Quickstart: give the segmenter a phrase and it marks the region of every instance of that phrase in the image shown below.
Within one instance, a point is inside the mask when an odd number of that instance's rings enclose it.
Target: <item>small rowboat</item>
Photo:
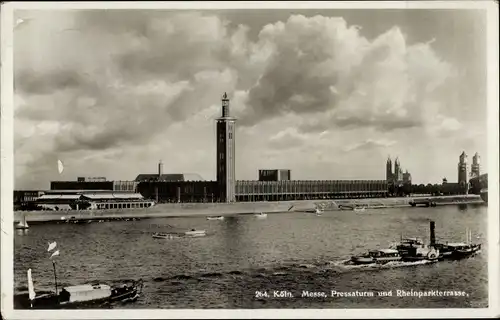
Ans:
[[[206,218],[208,219],[206,220],[224,220],[224,217],[222,216],[211,216]]]
[[[175,239],[180,237],[179,235],[170,233],[154,233],[152,237],[154,238],[161,239]]]
[[[192,237],[199,237],[206,236],[206,231],[204,230],[197,230],[193,229],[189,231],[184,232],[185,236]]]

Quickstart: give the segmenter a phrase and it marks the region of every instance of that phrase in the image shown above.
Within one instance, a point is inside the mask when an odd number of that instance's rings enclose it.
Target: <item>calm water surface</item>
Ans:
[[[145,283],[143,294],[136,303],[120,306],[122,308],[394,308],[487,307],[487,206],[467,206],[469,207],[447,206],[432,208],[403,208],[367,210],[364,214],[345,211],[326,212],[321,216],[295,212],[268,215],[267,219],[258,219],[251,215],[229,217],[222,221],[207,221],[205,217],[165,218],[83,224],[48,224],[34,225],[26,232],[19,231],[15,237],[15,292],[27,289],[26,270],[31,267],[36,289],[52,289],[54,284],[52,267],[47,250],[47,241],[57,241],[61,255],[57,257],[58,281],[64,285],[74,285],[95,280],[112,283],[130,279],[142,278]],[[429,219],[436,221],[436,237],[445,241],[464,241],[466,227],[473,229],[473,240],[484,243],[482,253],[476,257],[454,262],[447,261],[426,265],[404,265],[380,268],[345,266],[341,263],[352,255],[374,248],[386,247],[399,239],[401,234],[429,238]],[[300,298],[302,290],[315,291],[393,291],[393,297],[352,297]],[[396,297],[397,289],[408,290],[449,290],[466,291],[468,297]],[[152,239],[152,232],[178,230],[187,230],[192,228],[208,230],[206,238]],[[273,290],[286,290],[294,294],[293,298],[273,297]],[[256,291],[267,291],[270,298],[255,298]]]

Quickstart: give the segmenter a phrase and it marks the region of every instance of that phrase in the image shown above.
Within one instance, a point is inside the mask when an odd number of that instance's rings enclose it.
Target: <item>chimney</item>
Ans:
[[[163,174],[163,164],[161,160],[160,159],[158,166],[158,173],[160,179]]]
[[[434,246],[436,241],[435,236],[435,223],[434,221],[430,221],[430,245],[433,246]]]

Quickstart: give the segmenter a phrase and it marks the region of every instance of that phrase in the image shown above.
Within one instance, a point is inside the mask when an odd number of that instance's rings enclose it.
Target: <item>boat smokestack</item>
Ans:
[[[430,221],[430,245],[435,245],[436,240],[435,237],[435,223],[434,221]]]

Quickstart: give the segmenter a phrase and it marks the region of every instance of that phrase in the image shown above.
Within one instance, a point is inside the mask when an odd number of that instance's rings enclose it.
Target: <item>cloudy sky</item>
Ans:
[[[444,177],[456,182],[458,157],[463,150],[469,154],[469,162],[476,151],[482,155],[482,165],[486,168],[487,133],[486,122],[485,12],[469,10],[291,10],[221,10],[199,11],[133,10],[15,11],[15,20],[21,22],[14,29],[15,117],[15,189],[48,188],[50,180],[74,180],[78,176],[104,176],[113,180],[130,180],[140,173],[156,173],[158,159],[163,159],[165,173],[198,173],[207,180],[215,178],[215,119],[220,113],[220,97],[226,90],[231,99],[231,113],[238,118],[236,173],[238,180],[256,179],[258,168],[289,168],[294,179],[385,179],[385,163],[388,156],[398,156],[403,167],[411,172],[415,183],[438,183]],[[64,161],[66,171],[58,175],[57,159]]]

